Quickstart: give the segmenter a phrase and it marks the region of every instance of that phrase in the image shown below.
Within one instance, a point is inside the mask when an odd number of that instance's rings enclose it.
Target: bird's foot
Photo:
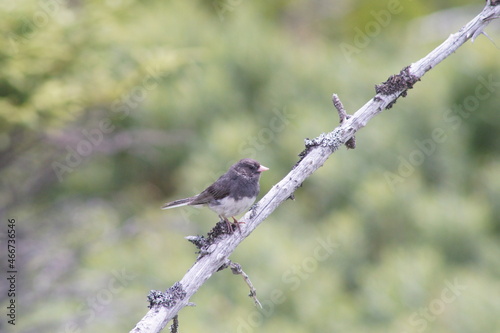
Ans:
[[[241,224],[245,224],[245,222],[236,220],[234,217],[232,217],[233,221],[232,225],[233,224],[235,224],[237,227],[240,233],[241,233],[240,223]]]
[[[232,234],[234,231],[233,226],[232,228],[232,224],[227,218],[223,217],[221,218],[225,221],[226,225],[226,230],[228,234]]]
[[[241,224],[245,224],[245,222],[239,221],[232,217],[233,221],[234,222],[230,222],[227,218],[223,217],[221,217],[224,222],[226,223],[226,227],[227,233],[229,233],[230,234],[234,232],[234,227],[235,225],[240,233],[241,233],[240,223]]]

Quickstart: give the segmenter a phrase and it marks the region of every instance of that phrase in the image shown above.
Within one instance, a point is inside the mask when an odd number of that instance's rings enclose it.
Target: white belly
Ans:
[[[209,205],[209,208],[216,212],[219,215],[225,217],[232,217],[240,214],[246,211],[251,207],[255,200],[255,198],[244,197],[237,201],[231,198],[226,198],[218,200],[218,204],[213,204]]]

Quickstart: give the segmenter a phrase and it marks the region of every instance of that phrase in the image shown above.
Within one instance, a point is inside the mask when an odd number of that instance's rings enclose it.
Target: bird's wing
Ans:
[[[219,200],[229,195],[230,190],[230,186],[227,186],[227,182],[221,182],[222,178],[226,175],[220,177],[218,181],[217,181],[211,185],[192,200],[188,205],[194,205],[207,204],[214,200]]]

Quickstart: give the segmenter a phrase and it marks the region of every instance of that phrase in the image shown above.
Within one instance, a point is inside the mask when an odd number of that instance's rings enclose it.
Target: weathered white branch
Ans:
[[[399,74],[391,76],[387,81],[376,87],[377,94],[353,115],[330,133],[323,134],[312,140],[306,140],[306,150],[301,154],[302,158],[288,174],[278,183],[258,202],[257,206],[246,214],[241,220],[247,222],[241,226],[241,233],[237,231],[230,235],[225,235],[208,247],[178,284],[174,285],[176,297],[168,298],[166,303],[153,306],[131,332],[158,332],[164,328],[182,308],[188,305],[189,300],[204,283],[222,266],[240,243],[283,202],[293,195],[294,191],[314,172],[323,165],[330,155],[348,140],[372,118],[383,110],[391,107],[400,96],[405,96],[407,91],[427,72],[455,51],[469,39],[473,39],[480,35],[491,20],[500,17],[500,6],[492,5],[489,0],[482,12],[456,33],[452,35],[444,42],[425,57],[402,70]]]

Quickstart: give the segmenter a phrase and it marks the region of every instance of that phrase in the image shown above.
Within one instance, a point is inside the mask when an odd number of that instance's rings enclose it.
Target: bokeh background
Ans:
[[[1,330],[9,332],[129,332],[147,311],[146,296],[151,289],[164,290],[180,279],[196,259],[195,249],[183,237],[206,233],[218,220],[212,211],[191,209],[159,210],[163,202],[199,193],[238,159],[252,156],[271,169],[261,179],[261,194],[287,174],[303,148],[303,140],[332,130],[339,122],[330,97],[335,91],[351,113],[374,96],[374,86],[423,56],[481,11],[484,1],[290,1],[215,0],[211,1],[43,0],[2,2],[0,6],[0,94],[1,268],[6,272],[6,219],[15,218],[17,231],[17,319],[15,327],[7,324],[5,278],[0,285]],[[425,76],[403,100],[371,121],[357,136],[357,150],[339,150],[295,192],[296,200],[283,203],[230,257],[241,264],[253,281],[264,309],[255,308],[242,279],[225,270],[214,275],[191,300],[198,306],[180,312],[181,332],[497,332],[500,328],[500,86],[499,49],[482,35],[473,43],[469,42]],[[494,41],[500,38],[497,20],[486,30]]]

